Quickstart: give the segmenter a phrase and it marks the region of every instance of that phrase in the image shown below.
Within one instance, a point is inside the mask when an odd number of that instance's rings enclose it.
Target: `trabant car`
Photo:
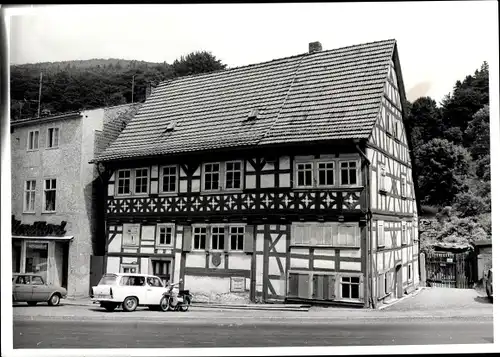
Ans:
[[[17,273],[12,276],[13,292],[13,302],[27,302],[27,305],[34,306],[39,302],[46,302],[51,306],[59,305],[61,299],[67,298],[67,291],[65,288],[52,284],[47,284],[44,280],[42,276],[32,273]]]
[[[164,285],[159,277],[153,275],[143,274],[121,273],[109,273],[104,274],[97,286],[92,286],[92,294],[91,298],[93,302],[98,303],[108,311],[113,311],[120,305],[124,311],[130,312],[134,311],[139,306],[146,306],[153,310],[159,309],[161,300],[167,289]]]

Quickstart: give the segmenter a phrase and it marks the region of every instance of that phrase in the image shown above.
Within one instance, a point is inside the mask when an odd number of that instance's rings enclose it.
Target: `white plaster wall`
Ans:
[[[201,276],[185,275],[185,282],[184,286],[188,289],[194,294],[199,293],[216,293],[221,294],[230,292],[230,278],[226,278],[205,276]]]
[[[228,268],[231,269],[241,269],[250,270],[251,268],[251,256],[246,254],[236,253],[230,253],[228,257]]]
[[[186,254],[186,267],[200,267],[205,268],[206,256],[205,252],[199,253],[195,253],[191,252]]]
[[[108,257],[107,259],[107,263],[106,272],[109,273],[119,273],[120,271],[120,258],[118,257]]]

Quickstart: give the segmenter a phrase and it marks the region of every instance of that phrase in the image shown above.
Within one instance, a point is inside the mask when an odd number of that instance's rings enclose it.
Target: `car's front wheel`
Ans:
[[[48,302],[49,305],[51,306],[55,306],[59,305],[60,301],[60,297],[59,294],[56,293],[52,295]]]
[[[124,311],[131,312],[135,311],[138,305],[138,301],[137,298],[133,297],[127,297],[123,302],[122,306]]]
[[[36,306],[37,304],[37,302],[35,301],[30,301],[26,303],[30,306]]]

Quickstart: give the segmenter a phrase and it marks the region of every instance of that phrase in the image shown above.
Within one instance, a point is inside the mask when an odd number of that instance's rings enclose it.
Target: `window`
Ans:
[[[406,178],[404,175],[401,180],[401,196],[403,197],[407,197],[407,185]]]
[[[44,283],[43,279],[39,276],[32,276],[31,279],[31,284],[34,285],[44,285]]]
[[[297,187],[312,187],[313,183],[313,164],[311,163],[297,163],[296,168],[297,166]]]
[[[412,279],[412,267],[411,263],[409,263],[407,268],[408,270],[407,269],[408,273],[408,281],[411,281]]]
[[[219,175],[220,165],[217,163],[210,163],[204,165],[204,190],[209,191],[219,190],[220,186],[219,185]]]
[[[149,286],[156,287],[162,287],[163,285],[160,279],[155,277],[148,277],[147,276],[146,281]]]
[[[121,264],[121,272],[124,273],[134,274],[138,273],[138,265],[136,264]]]
[[[59,128],[48,128],[47,143],[47,148],[57,148],[59,143]]]
[[[222,226],[214,226],[212,227],[211,228],[211,232],[212,250],[224,250],[224,238],[225,240],[224,227]]]
[[[148,192],[148,169],[144,168],[140,168],[142,169],[136,169],[135,172],[135,193],[138,194],[147,194]]]
[[[358,183],[357,176],[358,178],[358,162],[356,161],[344,161],[340,163],[341,167],[341,185],[357,185]]]
[[[157,245],[164,246],[171,246],[173,243],[173,235],[175,231],[174,228],[176,227],[172,224],[173,225],[163,224],[159,224],[157,227]]]
[[[403,245],[407,245],[408,243],[407,239],[407,235],[406,222],[402,221],[404,222],[401,222],[402,226],[402,243]]]
[[[15,282],[15,284],[21,284],[23,285],[30,284],[30,276],[18,276]]]
[[[244,241],[244,237],[245,227],[241,226],[233,226],[231,227],[230,228],[230,244],[231,250],[243,251]]]
[[[141,276],[123,276],[120,281],[120,285],[133,286],[144,286],[145,284],[145,277]]]
[[[390,293],[391,291],[391,285],[390,276],[390,272],[386,272],[385,275],[385,293],[386,295]]]
[[[319,162],[318,165],[318,173],[319,179],[318,186],[330,186],[334,185],[334,179],[335,173],[334,162]]]
[[[315,246],[338,247],[354,247],[356,248],[360,246],[360,232],[358,224],[320,223],[294,223],[292,226],[291,243],[292,245]]]
[[[386,181],[386,173],[385,164],[380,164],[379,189],[380,191],[384,191],[385,193],[386,189],[385,183]]]
[[[206,249],[206,242],[207,228],[205,227],[194,227],[193,244],[193,249],[196,250],[202,250]]]
[[[161,192],[166,193],[172,193],[177,191],[177,166],[166,166],[161,168],[161,181],[162,179],[161,188]]]
[[[233,161],[235,162],[226,162],[225,167],[225,188],[228,189],[240,189],[241,187],[241,178],[242,172],[241,168],[242,166],[241,162],[237,161]]]
[[[139,169],[131,170],[127,169],[118,171],[117,186],[117,195],[131,195],[132,193],[139,194],[148,194],[148,168],[141,168]],[[134,192],[132,192],[132,182],[134,182]]]
[[[35,210],[35,203],[36,185],[36,181],[34,180],[29,180],[25,182],[24,201],[24,212],[34,212]]]
[[[378,247],[382,247],[385,246],[385,234],[384,221],[379,221],[381,220],[377,221],[377,243]]]
[[[119,170],[118,173],[117,194],[120,195],[126,195],[131,194],[130,186],[131,184],[131,171],[129,170]]]
[[[56,179],[46,179],[45,181],[44,196],[44,212],[54,212],[56,209]]]
[[[358,277],[342,277],[341,280],[341,296],[342,298],[351,299],[359,299],[360,297],[360,278]]]
[[[162,281],[165,284],[170,281],[171,260],[152,260],[153,275],[158,276]]]
[[[30,131],[28,134],[28,138],[27,149],[30,150],[38,150],[39,146],[39,131],[37,130],[33,130],[35,131]]]
[[[396,139],[398,139],[399,133],[398,128],[399,130],[399,124],[397,120],[394,120],[393,129],[393,134]]]

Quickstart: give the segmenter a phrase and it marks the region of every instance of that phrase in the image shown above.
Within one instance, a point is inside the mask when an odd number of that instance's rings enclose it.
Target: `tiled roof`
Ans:
[[[366,139],[370,135],[380,108],[384,85],[396,40],[387,40],[326,51],[304,54],[263,63],[205,74],[179,78],[159,85],[117,139],[94,161],[101,161],[233,147],[256,146],[294,142],[343,139]],[[252,109],[258,109],[258,117],[254,120],[246,120]],[[174,130],[166,131],[168,125],[175,122]]]

